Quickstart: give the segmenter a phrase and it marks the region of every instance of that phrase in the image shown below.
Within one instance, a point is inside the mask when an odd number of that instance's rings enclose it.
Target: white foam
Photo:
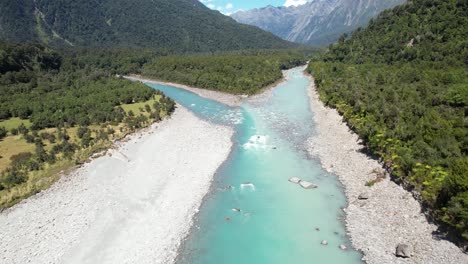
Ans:
[[[255,185],[252,183],[244,183],[240,184],[240,189],[242,190],[247,189],[251,189],[249,190],[255,191]]]
[[[264,149],[268,147],[268,144],[267,144],[269,136],[265,135],[255,135],[251,137],[250,138],[248,142],[243,144],[243,147],[246,149],[253,149],[251,148],[258,149]]]
[[[237,110],[229,110],[229,111],[225,113],[222,117],[222,119],[233,125],[241,124],[243,120],[242,112]]]

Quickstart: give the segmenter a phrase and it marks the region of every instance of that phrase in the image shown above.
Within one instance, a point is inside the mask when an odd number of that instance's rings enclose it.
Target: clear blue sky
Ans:
[[[264,7],[268,5],[277,6],[289,5],[294,4],[292,5],[302,4],[308,1],[314,1],[312,0],[199,0],[207,6],[212,9],[218,10],[223,13],[228,14],[232,13],[239,10],[248,10],[250,9]]]

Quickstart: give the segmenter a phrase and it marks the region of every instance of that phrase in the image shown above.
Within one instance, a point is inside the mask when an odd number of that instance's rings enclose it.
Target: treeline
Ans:
[[[305,64],[309,55],[315,52],[315,50],[266,51],[245,51],[215,54],[169,56],[165,57],[157,58],[143,67],[142,74],[147,77],[154,78],[165,81],[177,82],[191,86],[236,94],[253,94],[258,92],[263,88],[273,83],[282,78],[282,70]]]
[[[166,51],[157,49],[129,49],[115,48],[111,49],[97,48],[78,48],[71,50],[62,50],[66,58],[63,64],[63,69],[67,71],[72,71],[76,69],[85,70],[89,72],[98,70],[98,72],[112,75],[121,74],[140,73],[143,66],[144,65],[158,57],[168,56],[170,53]]]
[[[466,125],[468,98],[468,19],[468,2],[461,0],[413,0],[402,6],[383,13],[366,28],[358,30],[348,40],[344,35],[337,44],[330,46],[329,51],[311,63],[308,69],[315,77],[315,82],[321,98],[326,104],[337,109],[344,117],[348,124],[364,141],[370,151],[381,157],[394,176],[411,186],[421,194],[421,199],[435,220],[453,227],[459,238],[468,239],[468,138]]]

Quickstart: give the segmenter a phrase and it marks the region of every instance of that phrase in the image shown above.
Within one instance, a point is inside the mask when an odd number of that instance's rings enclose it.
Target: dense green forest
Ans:
[[[382,158],[392,173],[397,179],[414,188],[434,219],[440,223],[445,223],[454,228],[459,236],[468,239],[468,138],[467,134],[468,94],[468,2],[464,0],[413,0],[402,6],[384,12],[376,19],[370,22],[367,28],[358,30],[348,39],[343,35],[338,43],[330,46],[328,52],[315,59],[307,70],[313,74],[321,99],[328,105],[337,109],[352,128],[364,141],[369,150]]]
[[[0,43],[0,203],[0,207],[7,206],[47,186],[43,185],[44,180],[51,176],[42,171],[51,171],[72,161],[80,163],[87,159],[93,152],[109,147],[112,140],[118,139],[135,130],[157,121],[174,110],[175,102],[165,96],[161,93],[143,84],[126,80],[115,76],[114,72],[136,71],[145,62],[142,56],[155,55],[151,52],[116,52],[93,51],[77,53],[61,53],[37,44],[16,44]]]
[[[111,0],[83,0],[79,1],[69,0],[54,1],[48,0],[17,0],[13,1],[0,1],[0,39],[19,43],[30,42],[37,42],[48,46],[77,48],[75,47],[147,48],[180,52],[209,51],[292,47],[296,45],[281,39],[269,33],[252,26],[238,24],[231,18],[208,8],[200,2],[191,0]]]
[[[175,82],[197,87],[237,94],[253,94],[258,92],[265,87],[276,82],[283,77],[282,70],[305,64],[309,55],[317,50],[308,49],[306,50],[282,50],[247,51],[243,52],[218,54],[210,56],[202,55],[180,56],[170,56],[159,58],[145,65],[142,71],[144,76],[161,80]]]
[[[13,117],[18,117],[22,119],[30,119],[33,129],[40,129],[50,127],[84,125],[113,121],[121,121],[122,118],[115,107],[121,104],[127,104],[148,101],[156,92],[152,89],[140,83],[136,83],[113,77],[111,72],[105,70],[102,64],[96,65],[89,63],[82,63],[83,57],[77,60],[67,57],[63,57],[50,49],[37,45],[14,45],[2,44],[0,48],[0,71],[1,75],[0,82],[0,121]]]

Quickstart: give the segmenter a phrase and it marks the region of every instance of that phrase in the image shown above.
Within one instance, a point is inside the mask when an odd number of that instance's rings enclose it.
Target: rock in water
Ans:
[[[322,240],[321,244],[324,245],[328,245],[328,241],[326,240]]]
[[[300,179],[296,177],[293,177],[289,179],[289,182],[296,183],[296,184],[302,181],[300,180],[302,179]]]
[[[409,245],[400,243],[400,244],[397,245],[396,250],[396,255],[397,257],[408,258],[411,256],[412,252],[412,250],[410,246]]]
[[[347,247],[345,245],[341,245],[338,247],[342,250],[347,250]]]
[[[299,185],[305,189],[308,189],[317,188],[318,186],[310,182],[305,181],[301,181],[300,180]]]
[[[369,199],[369,195],[366,193],[361,193],[360,195],[359,193],[358,199],[361,200],[365,200]]]

